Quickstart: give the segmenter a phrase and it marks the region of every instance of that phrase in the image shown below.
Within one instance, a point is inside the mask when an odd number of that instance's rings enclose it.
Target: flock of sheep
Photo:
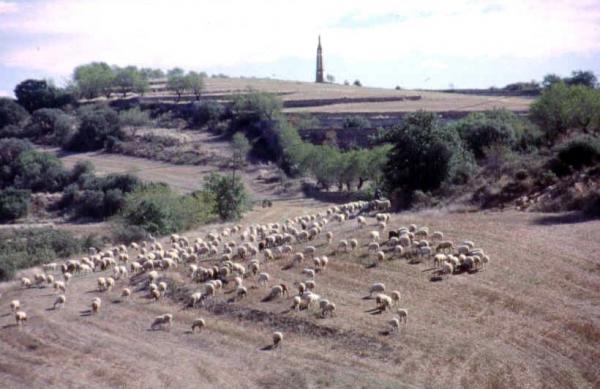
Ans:
[[[320,213],[288,219],[281,223],[226,227],[194,239],[174,234],[165,245],[155,239],[149,242],[133,243],[128,247],[122,245],[103,251],[91,248],[87,257],[62,263],[51,263],[43,266],[44,272],[20,279],[23,288],[52,285],[58,294],[52,308],[59,309],[67,303],[67,292],[70,279],[76,274],[105,273],[96,279],[97,290],[101,293],[111,292],[119,282],[130,277],[143,285],[140,290],[146,293],[148,298],[158,301],[169,292],[169,285],[163,275],[181,267],[192,285],[198,285],[199,290],[189,293],[187,308],[201,307],[226,289],[234,296],[230,303],[246,298],[251,293],[262,293],[263,288],[271,286],[262,299],[263,302],[290,298],[292,303],[289,310],[312,312],[322,318],[336,317],[336,304],[317,293],[317,278],[327,271],[332,256],[342,258],[347,253],[362,251],[364,256],[372,256],[374,267],[387,260],[404,258],[410,261],[431,261],[437,277],[449,276],[458,271],[477,271],[489,263],[489,257],[471,241],[464,241],[459,244],[444,239],[443,233],[414,225],[397,228],[390,228],[389,200],[375,200],[370,202],[359,201],[332,207]],[[401,293],[397,289],[386,294],[386,286],[378,281],[368,289],[369,297],[375,300],[375,312],[391,312],[394,316],[389,322],[389,333],[396,332],[407,322],[408,310],[400,307]],[[367,238],[361,242],[357,239],[341,239],[334,244],[334,233],[326,230],[335,224],[354,223],[357,233],[369,226],[368,218],[375,216],[377,229],[368,231]],[[300,271],[306,280],[294,284],[295,293],[292,297],[291,285],[277,281],[264,269],[277,260],[285,262],[284,270]],[[171,328],[174,319],[172,314],[166,313],[155,318],[149,327],[154,330]],[[27,319],[27,315],[17,299],[9,304],[19,328]],[[96,296],[90,303],[89,315],[96,315],[102,308],[102,299]],[[190,323],[192,332],[201,331],[208,325],[200,316]],[[119,291],[122,299],[132,297],[131,280]],[[274,332],[271,348],[277,348],[284,338],[282,332]],[[315,242],[319,239],[324,242],[316,248]],[[382,236],[387,230],[387,241],[383,241]],[[58,270],[63,276],[59,279]]]

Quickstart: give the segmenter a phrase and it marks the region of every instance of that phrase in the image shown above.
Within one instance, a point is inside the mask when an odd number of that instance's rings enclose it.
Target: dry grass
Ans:
[[[498,388],[521,387],[599,387],[600,377],[596,362],[600,359],[600,272],[590,270],[600,250],[600,221],[546,226],[535,222],[540,215],[511,212],[497,213],[446,214],[435,211],[395,215],[391,224],[395,226],[416,222],[444,231],[450,239],[471,238],[491,255],[490,267],[477,273],[455,275],[440,282],[430,282],[430,263],[412,265],[399,258],[367,270],[368,258],[353,254],[336,255],[319,240],[318,251],[331,257],[329,269],[317,275],[317,293],[337,303],[337,317],[322,319],[307,311],[289,312],[290,299],[261,303],[268,290],[255,288],[252,278],[246,280],[250,295],[244,300],[228,303],[232,294],[220,293],[206,308],[186,309],[183,304],[169,298],[153,304],[137,291],[131,301],[114,304],[124,281],[111,294],[102,294],[104,305],[96,317],[79,316],[95,295],[95,275],[75,277],[67,293],[68,304],[61,311],[46,311],[56,297],[47,289],[20,290],[15,284],[2,284],[0,303],[0,381],[11,387],[74,386],[149,387],[215,387],[227,384],[232,387],[480,387]],[[369,315],[374,300],[363,299],[370,284],[383,281],[389,289],[399,289],[403,294],[401,305],[409,310],[408,325],[397,335],[383,336],[390,314]],[[273,221],[323,208],[324,204],[300,200],[276,204],[272,209],[252,211],[245,222]],[[284,270],[285,260],[263,265],[275,282],[293,283],[304,279],[300,267]],[[8,301],[19,297],[31,320],[18,331],[8,310]],[[369,229],[358,230],[353,223],[332,227],[336,239],[356,237],[365,242]],[[154,315],[173,312],[176,321],[171,331],[147,331]],[[281,330],[286,335],[281,348],[263,352],[273,330]],[[181,270],[165,274],[173,283],[189,290],[201,289],[181,276]],[[205,317],[208,327],[199,334],[189,334],[191,320],[199,316]],[[204,235],[206,228],[188,235]]]

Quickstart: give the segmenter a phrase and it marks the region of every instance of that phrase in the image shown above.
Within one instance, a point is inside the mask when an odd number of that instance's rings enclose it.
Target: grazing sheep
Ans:
[[[377,251],[381,248],[380,247],[378,242],[370,242],[368,246],[368,251],[370,252]]]
[[[15,314],[15,318],[17,326],[21,327],[24,322],[27,321],[27,316],[26,312],[18,310]]]
[[[434,231],[432,235],[432,240],[436,240],[440,241],[443,240],[444,236],[444,234],[440,231]]]
[[[436,248],[436,252],[443,252],[450,251],[453,249],[454,245],[452,241],[446,240],[447,241],[442,241],[438,244]]]
[[[159,290],[155,289],[153,290],[152,290],[150,294],[152,299],[156,300],[154,301],[159,301],[161,294]]]
[[[304,259],[304,254],[300,252],[297,252],[293,255],[292,260],[292,265],[302,262]]]
[[[283,334],[280,332],[278,331],[273,333],[273,344],[272,349],[278,348],[283,339]]]
[[[349,245],[347,240],[341,240],[338,245],[336,252],[347,252],[348,250]]]
[[[321,309],[321,318],[325,318],[328,313],[330,317],[334,317],[335,315],[336,310],[336,306],[334,303],[330,302],[327,300],[322,300],[318,303]]]
[[[56,290],[60,292],[65,293],[66,291],[66,284],[62,281],[55,281],[53,285],[55,290]]]
[[[440,275],[452,275],[454,271],[454,267],[451,263],[445,262],[442,266],[439,272]]]
[[[60,309],[65,303],[66,301],[66,296],[63,294],[62,294],[58,296],[53,305],[54,310],[55,309]],[[58,308],[57,307],[58,305]]]
[[[394,245],[393,254],[402,257],[404,253],[404,249],[402,245],[396,245],[395,247]]]
[[[30,279],[25,277],[22,277],[21,280],[21,286],[24,288],[30,288],[32,284],[32,283]]]
[[[314,280],[306,280],[304,283],[307,289],[311,291],[315,289],[316,288],[316,284]]]
[[[160,315],[156,317],[151,325],[151,330],[156,330],[157,328],[164,329],[165,325],[168,325],[169,330],[171,329],[173,320],[173,315],[171,314],[163,314],[165,315]]]
[[[306,248],[305,246],[304,253],[302,253],[308,257],[313,258],[316,252],[316,248],[313,246],[307,246]]]
[[[206,326],[205,320],[201,318],[196,318],[192,323],[191,330],[192,328],[192,333],[195,333],[197,328],[199,332]]]
[[[55,280],[54,276],[52,275],[47,275],[46,278],[48,284],[50,285],[54,284]]]
[[[263,272],[259,274],[257,281],[258,285],[263,286],[265,286],[268,282],[270,277],[268,273],[264,272]]]
[[[372,242],[378,242],[380,239],[380,235],[379,231],[372,231],[369,233],[369,237]]]
[[[315,271],[314,269],[306,268],[304,270],[303,268],[302,274],[304,274],[312,278],[316,277],[315,276]]]
[[[148,276],[149,282],[154,282],[159,277],[158,272],[153,270],[148,273]]]
[[[20,301],[18,300],[12,300],[10,304],[11,311],[13,311],[14,312],[19,310],[20,308]]]
[[[92,301],[91,309],[92,307],[92,313],[95,314],[100,310],[101,306],[102,303],[100,298],[98,297],[94,298]]]
[[[328,245],[331,244],[331,243],[333,239],[333,233],[329,231],[329,232],[326,233],[325,237]]]
[[[43,284],[47,282],[47,279],[45,274],[35,274],[34,277],[34,281],[35,285],[41,288]]]
[[[407,322],[407,318],[408,314],[407,309],[399,309],[401,308],[397,309],[396,313],[398,317],[399,321],[404,321],[405,325]]]
[[[384,231],[387,227],[387,226],[386,222],[382,221],[377,223],[377,226],[380,231]]]
[[[434,267],[438,268],[438,267],[442,266],[443,263],[446,262],[447,258],[448,257],[444,254],[436,254],[434,257]]]
[[[385,253],[382,251],[378,251],[376,254],[376,259],[379,264],[385,260]]]
[[[58,263],[47,263],[49,264],[44,264],[42,267],[45,272],[48,272],[52,271],[52,272],[56,271],[58,265],[56,264]]]
[[[394,305],[398,305],[400,301],[401,297],[401,293],[399,291],[395,290],[391,292],[390,297],[391,297],[394,304]]]
[[[358,221],[359,228],[361,228],[367,225],[367,223],[365,217],[361,216],[358,216],[357,219],[357,223]]]
[[[111,277],[107,277],[106,280],[106,289],[107,291],[111,291],[115,284],[115,280]]]
[[[355,250],[358,246],[358,240],[356,239],[352,239],[349,241],[350,247],[351,250]]]
[[[167,290],[167,283],[165,282],[159,282],[158,286],[158,290],[163,294],[165,294]]]
[[[239,286],[236,291],[236,296],[241,299],[246,297],[248,292],[246,287],[242,286]]]
[[[129,288],[125,288],[122,290],[121,297],[128,299],[131,295],[132,293],[130,289]]]
[[[302,300],[300,296],[294,296],[292,305],[290,309],[295,310],[300,310]]]
[[[378,309],[384,311],[392,307],[393,303],[393,301],[391,297],[381,293],[376,295],[376,304]]]
[[[280,284],[272,287],[270,292],[262,301],[264,302],[272,300],[280,296],[289,294],[288,293],[287,288],[285,284]]]
[[[399,331],[400,327],[400,321],[398,318],[394,318],[389,321],[388,322],[391,327],[391,328],[390,332],[393,333]]]
[[[100,277],[97,279],[98,291],[101,292],[102,292],[106,290],[107,286],[106,282],[106,278],[102,277]]]
[[[372,296],[373,293],[383,293],[385,290],[385,285],[382,283],[373,283],[369,290],[369,296]]]

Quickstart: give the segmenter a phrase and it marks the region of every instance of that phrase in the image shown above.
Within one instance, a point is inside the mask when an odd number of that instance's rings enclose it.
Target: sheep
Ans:
[[[321,317],[324,318],[329,313],[330,317],[334,317],[335,316],[336,306],[334,303],[330,302],[324,299],[319,302],[319,305],[321,309]]]
[[[270,277],[268,273],[264,272],[261,272],[258,277],[257,282],[259,286],[265,286],[268,282]]]
[[[369,290],[369,296],[371,297],[373,293],[383,293],[385,290],[385,285],[382,283],[373,283]]]
[[[371,252],[375,251],[379,251],[380,247],[378,242],[370,242],[368,246],[368,251]]]
[[[122,292],[121,293],[121,297],[125,298],[123,299],[128,299],[131,295],[132,293],[130,289],[128,288],[123,288]]]
[[[387,227],[387,223],[383,221],[377,223],[377,226],[380,231],[384,231]]]
[[[163,314],[165,315],[160,315],[156,317],[155,318],[151,325],[151,330],[155,330],[158,328],[164,328],[165,325],[168,325],[169,330],[171,329],[173,321],[173,315],[171,314]]]
[[[404,249],[402,245],[396,245],[395,247],[394,245],[393,254],[402,257],[404,253]]]
[[[92,306],[91,304],[92,309],[92,313],[95,314],[100,310],[101,306],[102,303],[100,298],[98,297],[97,297],[92,300]]]
[[[351,250],[355,250],[358,246],[358,240],[356,239],[352,239],[349,241],[350,247]]]
[[[281,332],[277,331],[278,332],[274,332],[272,337],[273,341],[272,349],[278,348],[283,339],[283,335]]]
[[[10,304],[11,311],[13,311],[14,312],[19,310],[20,308],[20,301],[18,300],[12,300]]]
[[[438,268],[438,267],[442,266],[443,263],[446,262],[447,256],[444,254],[436,254],[434,257],[434,267]]]
[[[159,301],[161,294],[159,290],[155,289],[156,290],[152,290],[150,294],[151,298],[155,300],[155,301]]]
[[[67,292],[66,291],[66,286],[64,282],[62,281],[55,281],[53,287],[54,285],[54,289],[63,293]]]
[[[115,280],[111,277],[107,277],[106,280],[106,289],[107,291],[111,291],[115,284]]]
[[[56,264],[58,263],[47,263],[49,264],[44,264],[42,267],[45,273],[52,271],[52,272],[56,271],[58,265]]]
[[[315,289],[316,288],[316,284],[314,280],[306,280],[304,283],[307,289],[311,291]]]
[[[333,237],[333,233],[330,231],[328,231],[325,235],[326,240],[328,245],[330,245],[332,243]]]
[[[106,290],[107,285],[106,282],[106,278],[104,277],[100,277],[97,279],[98,291],[100,292],[104,292],[102,291]]]
[[[246,297],[248,292],[246,287],[242,286],[239,286],[236,291],[236,296],[241,299],[242,298]]]
[[[376,259],[379,264],[385,260],[385,253],[382,251],[378,251],[376,254]]]
[[[390,297],[391,297],[394,304],[394,305],[398,305],[400,301],[401,297],[401,293],[399,291],[395,290],[390,293]]]
[[[272,300],[282,295],[286,295],[289,293],[285,284],[280,284],[278,285],[273,286],[270,292],[262,301],[264,302]]]
[[[347,252],[348,250],[349,245],[347,240],[341,240],[338,245],[336,252]]]
[[[390,333],[392,333],[400,330],[400,321],[398,318],[394,318],[390,320],[389,319],[388,323],[391,327]]]
[[[392,307],[393,303],[393,301],[391,297],[381,293],[376,295],[376,304],[378,309],[382,311],[384,311]]]
[[[304,259],[304,254],[300,252],[297,252],[293,255],[292,260],[292,265],[302,262]]]
[[[314,278],[315,276],[315,271],[314,269],[306,268],[304,270],[303,268],[302,274],[308,275],[309,277]]]
[[[444,237],[444,234],[440,231],[434,231],[432,234],[432,240],[435,240],[442,241]]]
[[[58,296],[53,305],[54,310],[55,309],[60,309],[65,303],[66,301],[66,296],[63,294],[62,294]],[[58,308],[57,307],[58,305]]]
[[[380,238],[380,235],[379,231],[370,231],[369,235],[371,242],[379,242]]]
[[[18,327],[21,327],[26,320],[27,322],[27,316],[26,312],[20,310],[15,313],[15,317],[16,323]]]
[[[438,273],[441,275],[449,275],[453,274],[454,270],[454,266],[451,263],[445,262],[442,266]]]
[[[148,273],[148,276],[149,282],[152,282],[158,279],[158,272],[153,270]]]
[[[47,283],[50,285],[54,284],[55,280],[54,276],[52,275],[47,275],[46,278]]]
[[[31,280],[30,279],[26,277],[22,277],[21,280],[21,286],[24,288],[30,288],[32,284]]]
[[[327,256],[323,256],[322,255],[320,263],[321,261],[320,267],[321,265],[321,270],[324,270],[327,266],[329,262],[329,260]]]
[[[35,285],[41,288],[43,284],[47,281],[46,275],[44,274],[35,274],[34,277],[34,281]]]
[[[302,300],[300,296],[294,296],[293,298],[293,302],[291,307],[290,308],[290,309],[295,310],[300,310],[300,308]]]
[[[359,228],[361,228],[367,225],[367,223],[365,217],[361,216],[358,216],[357,219],[357,223],[358,221]]]
[[[304,250],[304,255],[308,256],[306,257],[314,258],[314,256],[316,252],[316,248],[313,246],[306,246]]]
[[[442,241],[438,244],[436,248],[436,252],[440,252],[451,251],[454,247],[454,245],[452,241],[446,240],[447,241]]]
[[[158,290],[164,295],[165,294],[167,290],[167,286],[166,282],[159,282],[158,286]]]
[[[191,327],[192,333],[195,333],[197,328],[199,332],[206,326],[205,320],[201,318],[197,318],[192,322],[192,326]]]
[[[399,321],[404,321],[405,325],[407,322],[407,318],[408,314],[407,309],[403,309],[399,308],[400,309],[397,309],[396,313],[398,317]]]

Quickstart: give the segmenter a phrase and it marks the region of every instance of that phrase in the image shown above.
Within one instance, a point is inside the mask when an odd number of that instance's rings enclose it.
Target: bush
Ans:
[[[29,207],[30,197],[30,192],[26,190],[19,190],[10,188],[5,190],[0,191],[0,222],[10,221],[22,217],[26,215]]]
[[[384,168],[385,187],[390,194],[400,189],[410,196],[415,190],[430,191],[438,188],[444,180],[448,178],[451,171],[452,159],[457,151],[461,151],[460,140],[453,128],[442,125],[436,114],[421,111],[416,113],[408,115],[401,126],[395,128],[388,134],[387,140],[393,143],[393,148],[390,152],[388,161]]]
[[[79,151],[97,150],[103,148],[108,141],[112,138],[117,139],[123,139],[123,134],[120,127],[118,114],[113,109],[103,106],[90,106],[80,110],[79,115],[81,123],[77,132],[73,137],[71,141],[67,146],[68,149]]]
[[[588,137],[589,138],[581,138],[575,139],[560,147],[557,154],[558,160],[564,164],[575,169],[579,169],[585,166],[590,166],[600,161],[600,139]]]
[[[126,225],[118,224],[112,227],[112,242],[117,243],[128,244],[132,242],[139,242],[148,239],[148,234],[143,228],[133,225]]]
[[[582,211],[585,216],[592,218],[600,218],[600,191],[596,191],[589,194],[583,202],[583,206]]]
[[[505,110],[497,110],[478,113],[471,113],[466,118],[459,120],[453,124],[456,130],[467,146],[478,159],[484,157],[484,149],[496,144],[512,147],[516,143],[518,129],[517,128],[519,120],[513,113]]]
[[[26,151],[32,150],[32,146],[29,141],[12,138],[7,139],[0,139],[0,189],[15,185],[14,184],[14,180],[19,170],[18,167],[19,156]]]
[[[27,119],[29,115],[27,111],[13,100],[8,98],[0,97],[0,129],[5,126],[10,125],[21,126]]]
[[[140,127],[146,126],[150,125],[152,121],[148,112],[142,110],[138,107],[127,110],[119,112],[119,122],[121,126]]]
[[[33,113],[24,133],[26,137],[51,144],[60,145],[64,144],[71,138],[75,131],[75,122],[74,118],[59,109],[42,108],[37,110]]]
[[[188,195],[182,196],[177,194],[164,184],[149,184],[141,187],[126,196],[125,205],[121,213],[125,226],[137,226],[150,233],[164,235],[188,229],[209,219],[213,208],[212,200],[200,195]]]
[[[29,150],[20,154],[17,160],[16,173],[14,180],[15,187],[22,189],[28,189],[34,192],[54,192],[61,191],[68,181],[69,174],[59,159],[51,154],[38,152],[34,150]]]
[[[213,212],[217,214],[223,220],[232,220],[239,219],[248,207],[248,198],[242,181],[238,176],[235,179],[215,173],[213,173],[205,178],[205,182],[203,191],[206,197],[210,199],[212,204],[214,204]]]
[[[82,242],[67,231],[47,229],[29,229],[25,230],[0,231],[0,281],[8,280],[12,278],[16,270],[40,265],[57,259],[71,256],[80,252],[82,248]]]
[[[204,101],[202,102],[194,102],[190,107],[190,112],[191,124],[196,127],[201,127],[207,124],[213,124],[219,121],[222,117],[224,115],[225,109],[223,105],[215,101]]]
[[[346,129],[362,129],[368,128],[372,127],[370,121],[366,118],[362,116],[355,115],[355,116],[346,117],[342,123],[342,127]]]

